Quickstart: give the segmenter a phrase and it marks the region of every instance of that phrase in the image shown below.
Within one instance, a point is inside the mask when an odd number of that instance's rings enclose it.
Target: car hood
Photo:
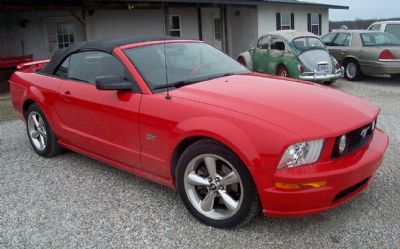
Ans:
[[[283,79],[256,74],[249,75],[237,75],[215,79],[183,87],[171,92],[172,96],[231,110],[266,121],[289,131],[300,137],[307,138],[334,137],[360,127],[374,120],[380,111],[378,107],[362,99],[334,89],[311,83]]]

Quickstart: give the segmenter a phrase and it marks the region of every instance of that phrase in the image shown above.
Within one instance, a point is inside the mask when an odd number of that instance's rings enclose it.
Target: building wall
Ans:
[[[59,19],[68,19],[75,23],[78,29],[83,27],[82,26],[70,12],[62,11],[38,11],[34,12],[26,12],[6,13],[2,16],[5,21],[2,21],[0,27],[0,44],[5,44],[6,51],[0,51],[0,56],[16,56],[34,54],[34,60],[44,59],[49,57],[49,41],[56,39],[54,36],[50,39],[48,35],[54,32],[55,34],[55,26],[48,25],[52,20]],[[78,35],[77,41],[81,41],[84,40],[83,36]],[[25,20],[27,20],[25,28],[20,24]],[[1,35],[2,29],[5,30],[5,35]]]
[[[256,7],[236,7],[232,6],[227,8],[228,35],[229,47],[228,51],[231,56],[235,58],[242,52],[247,50],[252,47],[256,45],[258,37],[258,15]]]
[[[87,28],[88,40],[92,40],[104,38],[133,35],[159,35],[163,33],[163,13],[161,9],[159,10],[96,10],[93,15],[87,18]]]
[[[132,9],[134,10],[98,10],[91,16],[87,17],[87,30],[88,40],[133,35],[139,36],[152,35],[159,36],[163,35],[164,21],[162,9],[142,10]],[[199,39],[198,29],[197,10],[194,8],[169,8],[169,15],[179,15],[181,20],[181,37],[189,39]]]
[[[258,8],[258,36],[261,36],[269,32],[276,30],[276,13],[279,12],[294,13],[295,17],[295,29],[299,31],[308,31],[307,14],[310,13],[317,13],[322,15],[322,34],[329,33],[329,10],[322,8],[296,7],[273,5],[259,5]]]

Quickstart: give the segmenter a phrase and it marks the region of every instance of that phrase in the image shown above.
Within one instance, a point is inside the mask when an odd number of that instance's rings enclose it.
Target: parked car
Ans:
[[[399,40],[400,38],[400,21],[383,21],[379,22],[376,22],[371,25],[368,29],[368,30],[373,31],[387,32],[392,34],[396,36]]]
[[[400,40],[393,35],[389,33],[368,31],[364,30],[343,30],[330,33],[321,38],[322,40],[328,48],[330,52],[345,68],[345,77],[351,81],[360,80],[364,74],[367,75],[391,75],[397,78],[400,74]]]
[[[329,55],[328,50],[316,35],[308,32],[299,32],[292,30],[279,31],[271,32],[259,38],[256,49],[255,47],[239,55],[237,60],[251,70],[263,73],[274,74],[285,77],[289,77],[304,80],[331,84],[336,80],[343,77],[343,69],[335,59]]]
[[[42,157],[55,156],[64,147],[177,190],[183,202],[190,213],[205,224],[222,228],[232,227],[250,220],[258,212],[261,205],[264,214],[271,216],[302,216],[316,213],[335,207],[360,193],[371,183],[381,163],[388,144],[388,137],[376,125],[380,109],[369,102],[340,91],[309,83],[273,77],[263,74],[253,73],[220,51],[201,42],[159,38],[132,38],[110,39],[73,45],[56,53],[49,62],[21,65],[11,78],[11,94],[13,104],[21,119],[26,122],[27,135],[34,151]],[[153,205],[161,205],[154,198]]]

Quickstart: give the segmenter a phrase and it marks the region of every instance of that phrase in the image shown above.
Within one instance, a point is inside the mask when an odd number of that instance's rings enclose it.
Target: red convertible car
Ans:
[[[230,228],[250,220],[261,208],[266,216],[302,216],[317,213],[339,205],[360,193],[371,183],[381,163],[388,144],[388,138],[376,125],[380,109],[371,103],[340,91],[314,84],[250,72],[244,67],[218,50],[198,41],[178,40],[171,38],[144,37],[101,40],[74,45],[55,54],[51,60],[20,65],[10,80],[13,105],[26,124],[29,140],[36,153],[45,157],[54,156],[64,148],[77,152],[175,189],[191,214],[205,224],[221,228]]]

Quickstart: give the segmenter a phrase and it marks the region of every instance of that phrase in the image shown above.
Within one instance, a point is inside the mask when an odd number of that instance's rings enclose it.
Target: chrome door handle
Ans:
[[[341,50],[341,53],[346,53],[348,51],[346,50]]]
[[[72,96],[70,91],[66,91],[62,93],[61,92],[61,96],[63,99],[67,99],[71,96]]]

